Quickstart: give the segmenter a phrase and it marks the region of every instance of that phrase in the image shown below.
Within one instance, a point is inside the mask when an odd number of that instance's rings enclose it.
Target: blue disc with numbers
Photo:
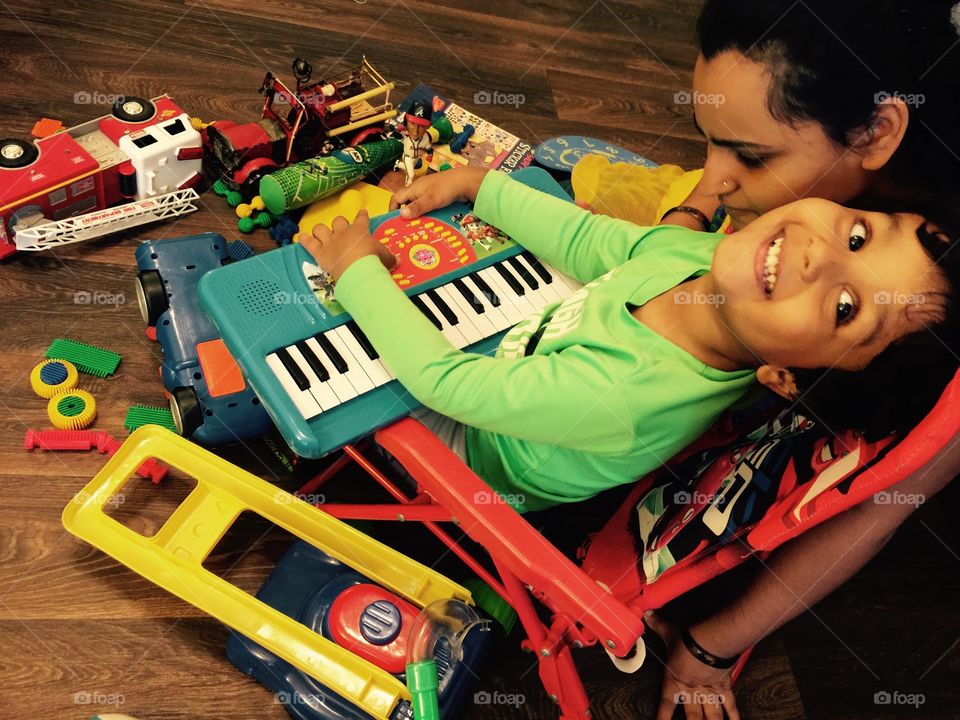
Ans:
[[[570,135],[552,138],[543,142],[534,149],[534,160],[543,167],[554,172],[570,173],[577,162],[586,155],[594,154],[604,156],[611,162],[623,162],[646,167],[657,167],[656,163],[626,149],[596,138]]]

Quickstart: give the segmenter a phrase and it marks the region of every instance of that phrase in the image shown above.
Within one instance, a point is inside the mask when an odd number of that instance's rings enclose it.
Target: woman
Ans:
[[[804,196],[818,196],[856,207],[873,205],[876,198],[907,197],[929,191],[955,191],[960,183],[960,125],[957,121],[960,84],[960,4],[934,0],[707,0],[698,23],[700,53],[694,75],[695,121],[709,143],[705,169],[673,183],[653,219],[704,229],[716,229],[725,215],[725,226],[739,229],[763,213]],[[668,658],[658,720],[667,720],[681,703],[688,718],[739,718],[726,663],[830,593],[874,557],[914,508],[864,503],[785,545],[735,601],[682,633],[652,614],[649,624],[668,641]],[[578,199],[609,214],[632,220],[654,210],[630,204],[629,182],[661,182],[643,171],[592,158],[575,168],[574,185]],[[960,442],[897,487],[898,491],[932,497],[960,472]],[[824,556],[834,563],[825,575]]]

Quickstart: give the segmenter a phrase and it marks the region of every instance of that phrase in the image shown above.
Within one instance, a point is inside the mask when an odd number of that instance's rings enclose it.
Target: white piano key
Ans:
[[[359,395],[373,389],[374,385],[348,347],[341,338],[337,331],[345,328],[339,328],[323,334],[339,353],[347,364],[348,369],[344,376]]]
[[[310,392],[323,411],[328,411],[343,403],[334,392],[327,381],[321,381],[296,346],[292,345],[286,348],[290,356],[307,377],[310,384]],[[323,356],[317,356],[322,362]],[[328,363],[321,363],[326,367]]]
[[[456,300],[450,288],[443,286],[435,288],[436,293],[457,316],[459,321],[456,326],[461,332],[470,344],[478,342],[487,336],[472,319],[473,313],[466,315],[460,310]]]
[[[506,263],[505,267],[512,275],[525,289],[525,297],[535,309],[538,312],[550,305],[553,301],[549,299],[539,288],[542,283],[537,283],[539,289],[533,289],[514,268],[511,263]],[[513,259],[515,262],[519,260],[519,256]],[[538,277],[534,275],[535,281]]]
[[[568,288],[569,292],[568,296],[574,294],[583,287],[583,284],[552,266],[541,260],[541,263],[555,278],[561,282]]]
[[[302,416],[308,420],[320,414],[323,410],[309,390],[300,390],[297,386],[276,354],[272,353],[265,357],[267,364]]]
[[[462,318],[465,318],[475,326],[482,338],[486,338],[496,334],[497,330],[493,324],[486,316],[485,312],[481,314],[476,312],[469,302],[465,299],[458,289],[451,284],[443,287],[447,294],[452,299],[455,304],[452,309]]]
[[[344,402],[358,396],[357,392],[343,374],[336,370],[332,362],[322,348],[315,338],[311,337],[305,341],[307,345],[321,361],[327,370],[329,375],[329,380],[325,383],[338,399],[340,403]]]
[[[451,326],[447,320],[429,297],[425,293],[418,296],[419,298],[428,309],[441,323],[441,332],[456,348],[461,349],[466,347],[469,343],[465,337],[460,331],[457,326]]]
[[[538,283],[538,290],[548,303],[556,303],[561,302],[566,295],[560,295],[555,286],[560,282],[555,279],[552,282],[548,283],[539,275],[525,258],[521,256],[517,256],[517,261],[535,278]]]
[[[471,290],[484,306],[486,315],[488,316],[498,332],[512,327],[515,323],[511,322],[504,312],[500,307],[494,307],[490,299],[476,284],[471,277],[464,277],[464,284]]]
[[[357,359],[359,363],[376,388],[394,379],[379,359],[371,360],[345,325],[341,325],[332,332],[337,334],[351,352],[353,357]]]
[[[517,301],[517,295],[507,285],[492,266],[478,272],[480,276],[486,282],[497,295],[500,301],[500,309],[514,325],[524,319],[526,309],[529,305],[528,303],[522,306]]]
[[[502,277],[498,271],[494,271],[511,297],[522,313],[525,318],[538,312],[545,303],[540,299],[539,301],[532,299],[532,293],[513,271],[506,262],[499,264],[501,268],[525,289],[523,295],[519,295],[511,288],[509,283]]]

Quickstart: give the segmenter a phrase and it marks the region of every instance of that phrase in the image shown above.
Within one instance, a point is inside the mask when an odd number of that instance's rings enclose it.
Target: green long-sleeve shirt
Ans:
[[[743,395],[755,381],[754,371],[723,372],[708,366],[639,322],[629,310],[708,270],[718,237],[676,227],[641,228],[630,223],[593,214],[525,186],[502,173],[490,172],[482,183],[475,205],[475,214],[503,231],[545,261],[587,285],[583,289],[518,324],[504,338],[495,357],[463,352],[453,347],[404,295],[375,256],[365,257],[345,270],[335,290],[339,301],[354,318],[400,382],[424,405],[467,425],[467,450],[470,467],[522,511],[586,499],[607,488],[627,483],[660,466],[705,431],[715,418]],[[530,337],[544,329],[532,355],[523,356]]]

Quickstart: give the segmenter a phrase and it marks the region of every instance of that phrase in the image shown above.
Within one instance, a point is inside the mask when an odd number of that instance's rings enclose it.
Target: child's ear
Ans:
[[[903,141],[910,119],[910,111],[903,98],[894,96],[887,98],[877,105],[869,125],[854,144],[861,159],[861,168],[870,171],[878,171],[887,165]]]
[[[763,385],[780,396],[789,401],[795,400],[799,394],[793,373],[784,368],[768,365],[763,365],[757,371],[757,380]]]

